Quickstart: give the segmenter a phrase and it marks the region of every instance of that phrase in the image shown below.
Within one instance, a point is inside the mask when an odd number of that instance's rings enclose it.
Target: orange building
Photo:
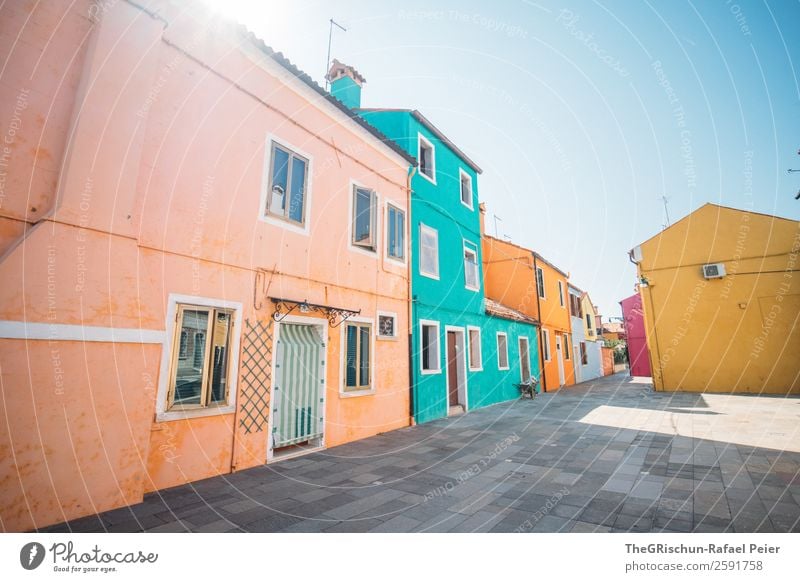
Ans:
[[[203,9],[201,3],[147,2],[147,9],[133,2],[97,3],[87,0],[74,3],[15,3],[3,7],[0,32],[10,57],[0,76],[4,99],[16,105],[0,110],[0,131],[6,136],[0,166],[0,456],[0,530],[28,530],[141,501],[147,492],[238,470],[410,425],[408,346],[408,169],[415,161],[246,30]],[[384,235],[391,221],[394,237]]]
[[[540,369],[545,370],[541,385],[543,390],[552,391],[575,383],[574,360],[571,348],[571,323],[568,302],[568,275],[534,251],[509,242],[485,235],[483,239],[483,258],[486,296],[511,307],[541,322],[539,349]]]

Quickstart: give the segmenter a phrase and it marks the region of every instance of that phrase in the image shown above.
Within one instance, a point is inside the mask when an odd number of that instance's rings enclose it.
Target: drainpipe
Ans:
[[[541,313],[540,298],[538,287],[538,278],[537,280],[538,267],[536,257],[536,253],[532,251],[534,266],[534,277],[536,290],[537,306],[537,312],[539,316],[539,347],[540,373],[542,383],[543,391],[547,393],[547,384],[545,370],[544,353],[543,355],[544,338]]]
[[[407,279],[408,295],[408,344],[409,388],[409,413],[411,426],[415,425],[414,402],[414,374],[413,351],[413,337],[412,332],[415,327],[413,318],[414,310],[413,305],[414,299],[412,293],[412,265],[411,240],[409,235],[407,259],[408,273]],[[410,166],[407,178],[407,190],[408,198],[407,215],[408,233],[411,234],[411,210],[412,206],[411,201],[411,197],[412,193],[411,184],[412,179],[416,172],[416,166]]]

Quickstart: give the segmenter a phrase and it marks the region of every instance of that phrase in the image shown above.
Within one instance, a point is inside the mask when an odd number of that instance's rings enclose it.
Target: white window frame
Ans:
[[[563,283],[560,279],[556,282],[558,283],[559,295],[560,306],[561,308],[566,309],[564,293],[564,288]]]
[[[483,371],[482,343],[482,331],[480,327],[476,326],[467,326],[467,353],[468,367],[469,371]],[[472,332],[477,332],[478,340],[477,339],[478,349],[478,366],[473,368],[472,356],[471,358],[472,350]]]
[[[385,204],[384,223],[384,234],[383,241],[384,255],[385,259],[395,265],[407,265],[409,252],[409,234],[408,213],[400,204],[392,200],[387,199]],[[389,255],[389,212],[390,206],[397,211],[402,212],[404,217],[403,240],[403,259],[395,257]]]
[[[510,369],[509,351],[508,340],[508,336],[506,332],[497,332],[496,335],[497,360],[498,370],[505,371]],[[500,340],[501,335],[505,340],[505,355],[506,365],[502,367],[500,357],[501,353],[500,348]]]
[[[376,317],[375,335],[377,340],[391,340],[395,341],[399,338],[397,326],[398,322],[398,317],[396,312],[382,311],[378,310]],[[390,336],[380,335],[380,317],[392,317],[394,321],[393,329],[394,335]]]
[[[437,321],[421,319],[419,323],[420,337],[419,349],[420,371],[421,375],[433,375],[442,373],[441,364],[441,332],[440,323]],[[437,349],[436,360],[437,368],[428,370],[423,367],[424,361],[422,349],[422,343],[424,335],[424,326],[432,326],[436,328],[436,351]]]
[[[459,199],[462,205],[470,210],[474,210],[474,196],[473,183],[472,176],[462,168],[459,168]],[[469,180],[469,204],[465,203],[463,199],[462,188],[462,181],[465,176]]]
[[[377,333],[375,320],[373,318],[356,316],[348,318],[346,322],[340,326],[340,351],[339,384],[339,398],[349,398],[373,395],[376,393],[377,373],[375,366],[376,359],[375,354],[376,339]],[[347,323],[362,324],[368,324],[371,326],[370,341],[370,387],[367,389],[355,390],[347,390],[345,386],[346,378],[346,333]]]
[[[439,245],[438,230],[431,227],[421,222],[420,221],[419,228],[420,229],[419,236],[419,269],[420,275],[433,279],[439,280]],[[424,228],[434,234],[436,239],[436,273],[426,272],[423,268],[423,259],[422,246],[423,232]]]
[[[474,255],[476,268],[476,286],[469,286],[467,279],[467,260],[465,255],[463,259],[465,280],[464,279],[465,289],[476,292],[480,290],[480,266],[478,262],[478,248],[476,244],[463,238],[462,245],[463,243],[463,254],[470,252]]]
[[[265,148],[265,158],[262,178],[261,195],[259,210],[259,220],[305,236],[310,236],[311,222],[313,170],[313,156],[283,139],[273,134],[267,134]],[[273,143],[307,160],[306,177],[306,186],[304,214],[304,224],[300,225],[292,221],[275,216],[268,212],[269,188],[271,180],[272,147]]]
[[[349,250],[356,252],[369,257],[376,258],[380,255],[379,242],[381,240],[380,233],[379,219],[380,197],[379,193],[374,189],[354,180],[350,180],[348,224],[348,244]],[[375,207],[373,215],[373,224],[375,231],[373,235],[375,250],[372,250],[365,246],[355,244],[353,240],[355,223],[355,197],[357,188],[367,190],[373,193]]]
[[[167,301],[166,328],[167,332],[162,343],[162,350],[156,406],[156,422],[230,414],[236,412],[236,401],[238,385],[239,351],[243,313],[242,303],[212,298],[178,294],[170,294]],[[171,362],[173,353],[177,355],[177,349],[175,345],[178,307],[182,304],[213,308],[233,310],[233,324],[231,334],[229,360],[228,394],[226,403],[197,409],[167,410]]]
[[[538,282],[538,274],[541,273],[541,282],[542,280],[541,289],[541,294],[538,296],[542,299],[547,300],[546,292],[545,279],[545,274],[542,268],[537,266],[535,276],[536,279],[537,293],[539,293]]]
[[[418,132],[418,150],[417,155],[419,174],[425,179],[435,185],[436,185],[436,153],[434,144],[420,132]],[[431,158],[432,177],[430,177],[421,170],[421,159],[422,161],[421,153],[423,141],[426,146],[430,147],[432,153]]]
[[[522,358],[522,344],[523,339],[527,347],[527,364],[529,373],[531,378],[533,377],[533,371],[531,362],[530,341],[528,336],[518,336],[518,347],[520,367],[520,374],[521,382],[523,382],[527,379],[523,377]]]
[[[545,328],[542,328],[542,337],[543,341],[542,352],[543,358],[546,363],[552,361],[552,354],[550,338],[549,330]]]

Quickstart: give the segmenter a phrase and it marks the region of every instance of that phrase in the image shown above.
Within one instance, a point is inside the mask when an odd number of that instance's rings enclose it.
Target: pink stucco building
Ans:
[[[620,302],[622,310],[627,341],[627,345],[630,362],[630,375],[647,377],[651,376],[650,360],[646,337],[641,295],[637,293]]]
[[[0,523],[5,530],[27,530],[140,501],[145,493],[409,425],[408,350],[408,173],[413,160],[320,89],[313,81],[242,28],[219,19],[194,2],[79,2],[7,3],[0,8],[0,41],[8,57],[0,79],[3,102],[17,105],[0,109],[0,350]]]

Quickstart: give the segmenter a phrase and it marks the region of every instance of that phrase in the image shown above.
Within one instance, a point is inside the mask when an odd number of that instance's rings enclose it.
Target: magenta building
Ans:
[[[630,360],[630,370],[631,376],[651,376],[651,371],[648,347],[646,337],[641,295],[637,293],[620,301],[622,310],[627,340],[628,351]]]

